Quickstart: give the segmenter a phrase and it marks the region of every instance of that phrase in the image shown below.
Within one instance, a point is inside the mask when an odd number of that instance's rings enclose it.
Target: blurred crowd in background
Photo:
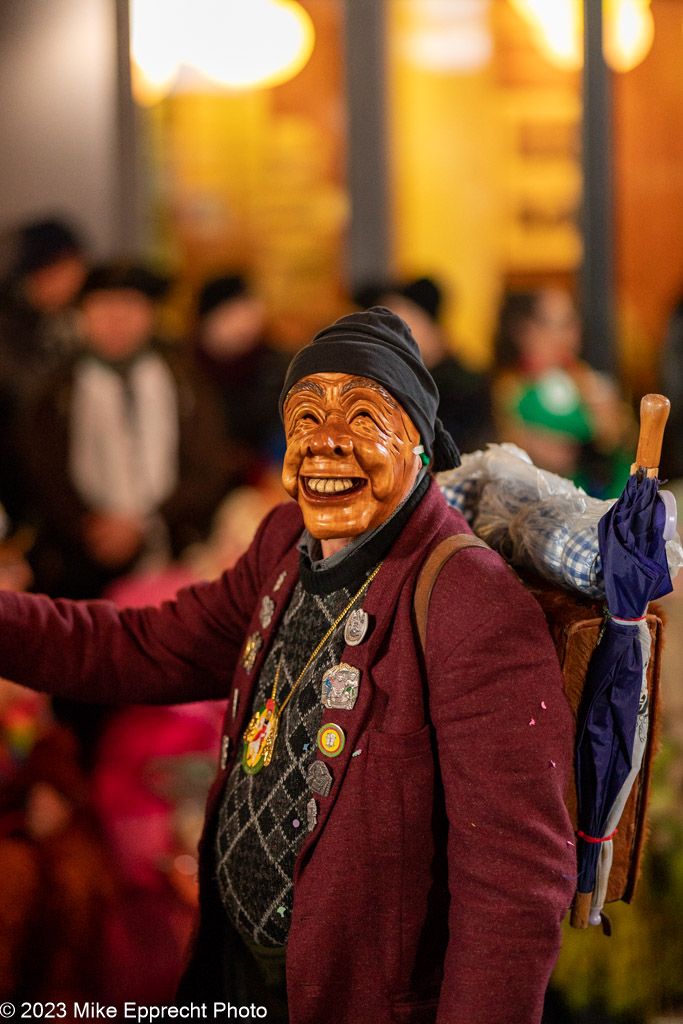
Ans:
[[[179,282],[142,263],[93,263],[78,228],[57,216],[21,225],[4,240],[6,274],[0,289],[0,500],[5,510],[4,539],[0,545],[0,586],[63,597],[111,599],[122,606],[158,603],[184,585],[219,575],[245,551],[264,513],[285,496],[278,476],[286,442],[276,405],[290,356],[269,339],[268,309],[241,267],[224,266],[200,287],[184,332],[166,335],[163,313]],[[215,704],[165,708],[95,708],[50,700],[0,681],[0,946],[0,998],[155,1003],[171,1000],[191,928],[195,900],[195,854],[206,794],[217,759],[223,708]],[[447,336],[440,323],[440,282],[427,276],[414,280],[369,281],[348,298],[348,311],[382,304],[408,322],[441,394],[440,416],[463,452],[497,441],[517,443],[541,467],[571,478],[595,497],[617,497],[627,477],[637,441],[637,415],[616,382],[583,361],[581,315],[570,293],[561,286],[504,294],[498,311],[494,363],[489,373],[475,372],[458,359],[458,339]],[[683,477],[683,301],[671,314],[660,380],[674,407],[662,461],[662,476]],[[605,1009],[600,1017],[575,1015],[569,1020],[610,1020]]]

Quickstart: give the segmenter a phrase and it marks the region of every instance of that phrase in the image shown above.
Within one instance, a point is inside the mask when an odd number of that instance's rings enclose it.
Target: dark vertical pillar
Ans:
[[[588,361],[598,369],[609,371],[614,369],[614,340],[613,305],[614,301],[611,130],[610,73],[602,54],[602,3],[598,0],[583,0],[584,24],[583,121],[582,154],[583,188],[582,226],[584,245],[584,256],[581,271],[581,300],[586,329],[585,353]]]
[[[349,236],[349,276],[352,287],[370,279],[381,279],[387,275],[389,264],[389,214],[386,135],[386,0],[346,0],[345,24],[348,124],[348,178],[351,206],[351,218]]]
[[[136,109],[132,94],[130,60],[130,17],[129,0],[112,0],[116,13],[117,59],[117,138],[115,200],[116,198],[115,240],[119,255],[126,256],[140,255],[142,244],[142,224],[140,186],[138,168],[137,129]]]

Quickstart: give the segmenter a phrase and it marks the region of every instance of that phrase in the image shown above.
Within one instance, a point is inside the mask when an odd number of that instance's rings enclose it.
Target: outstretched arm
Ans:
[[[118,610],[113,603],[102,601],[77,602],[9,592],[0,593],[0,675],[18,683],[61,697],[96,702],[173,703],[225,697],[264,578],[291,542],[291,529],[285,538],[281,530],[269,530],[275,513],[271,513],[263,522],[248,552],[216,582],[199,584],[180,591],[176,599],[156,608]]]

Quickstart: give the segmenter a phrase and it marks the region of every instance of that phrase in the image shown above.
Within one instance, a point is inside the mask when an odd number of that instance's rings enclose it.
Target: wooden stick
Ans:
[[[583,893],[576,891],[571,911],[570,924],[574,928],[580,928],[584,929],[589,927],[589,918],[591,907],[592,893]]]
[[[632,475],[640,470],[648,477],[657,477],[658,471],[664,430],[670,409],[669,399],[659,394],[648,394],[642,398],[640,408],[640,431],[636,459],[631,468]]]

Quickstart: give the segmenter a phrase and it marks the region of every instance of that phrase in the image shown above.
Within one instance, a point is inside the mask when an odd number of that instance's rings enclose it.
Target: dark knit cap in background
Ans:
[[[75,229],[65,222],[55,217],[30,223],[19,229],[16,239],[16,252],[14,270],[15,275],[20,278],[51,266],[66,257],[84,253],[83,241]]]
[[[240,273],[232,273],[216,276],[206,281],[200,291],[198,301],[198,316],[203,318],[219,306],[226,302],[241,298],[246,295],[250,294],[250,288],[246,277]]]
[[[80,296],[81,300],[88,295],[98,291],[108,291],[131,290],[139,292],[153,301],[158,301],[165,297],[170,287],[171,281],[169,277],[157,273],[140,264],[126,263],[109,263],[96,266],[89,272],[81,289]]]
[[[439,397],[437,386],[422,360],[418,346],[407,324],[387,308],[376,306],[363,312],[344,316],[318,333],[310,344],[295,355],[288,369],[279,404],[281,417],[287,393],[296,382],[309,375],[327,372],[341,372],[366,377],[382,385],[400,404],[418,430],[432,469],[436,472],[452,468],[461,464],[457,447],[437,416]]]
[[[423,310],[434,322],[438,322],[443,298],[442,290],[433,278],[424,276],[418,279],[409,281],[388,280],[383,282],[369,282],[363,285],[354,292],[353,297],[355,304],[364,308],[371,307],[389,299],[393,296],[399,296],[410,301]]]

